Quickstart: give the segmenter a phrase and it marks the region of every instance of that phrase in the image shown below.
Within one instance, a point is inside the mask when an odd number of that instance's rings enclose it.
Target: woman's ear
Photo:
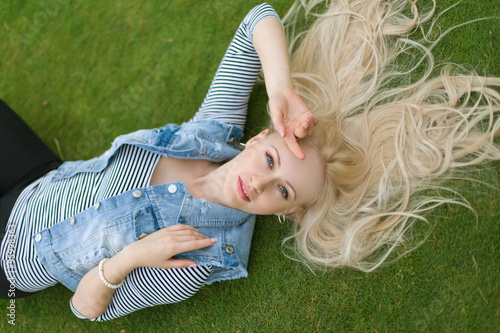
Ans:
[[[280,212],[274,214],[276,215],[286,215],[305,209],[302,207],[293,207],[295,208],[291,208],[287,210]]]
[[[258,141],[264,137],[269,134],[270,130],[271,129],[266,129],[257,135],[251,138],[247,141],[246,145],[251,145],[253,143]]]

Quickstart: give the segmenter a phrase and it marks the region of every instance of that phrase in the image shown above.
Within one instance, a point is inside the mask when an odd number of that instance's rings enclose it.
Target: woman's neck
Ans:
[[[189,184],[185,184],[189,192],[194,198],[198,199],[202,199],[216,204],[223,205],[222,195],[224,186],[224,180],[225,168],[223,164],[213,163],[205,169],[206,173],[198,177],[191,180]]]
[[[224,173],[216,172],[221,166],[221,164],[204,160],[177,159],[175,158],[161,157],[154,170],[149,185],[155,185],[182,181],[191,195],[198,199],[203,199],[212,202],[217,199],[217,194],[220,190],[219,186],[222,179],[220,176]]]

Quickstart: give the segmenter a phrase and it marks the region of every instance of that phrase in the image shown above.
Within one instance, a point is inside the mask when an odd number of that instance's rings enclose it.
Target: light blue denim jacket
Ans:
[[[205,284],[247,276],[247,265],[252,235],[255,222],[255,215],[196,199],[191,196],[182,182],[176,182],[127,191],[119,195],[103,200],[92,207],[34,235],[35,246],[38,256],[48,270],[63,284],[74,292],[81,278],[102,259],[113,256],[127,245],[138,240],[141,234],[148,234],[165,227],[177,224],[193,225],[205,236],[219,240],[213,246],[180,254],[175,257],[194,260],[199,265],[212,265],[213,270]],[[186,123],[180,126],[172,124],[153,130],[142,130],[118,137],[113,143],[111,148],[99,157],[86,161],[67,162],[61,165],[51,181],[56,181],[70,177],[81,172],[97,172],[102,171],[120,146],[126,144],[137,146],[167,156],[186,159],[204,159],[216,162],[226,161],[236,156],[239,152],[236,148],[242,136],[242,130],[238,127],[214,120],[198,120]]]

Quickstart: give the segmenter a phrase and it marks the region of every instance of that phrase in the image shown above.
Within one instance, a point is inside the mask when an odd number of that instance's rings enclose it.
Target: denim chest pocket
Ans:
[[[100,260],[112,257],[126,246],[140,239],[141,234],[149,234],[154,232],[159,229],[155,216],[151,207],[145,207],[114,221],[91,221],[90,225],[85,226],[85,236],[79,237],[80,234],[76,228],[74,234],[66,236],[64,241],[60,240],[52,243],[52,248],[53,252],[58,258],[62,265],[74,273],[82,277],[90,270],[98,265]],[[94,226],[101,226],[98,228],[91,228]]]

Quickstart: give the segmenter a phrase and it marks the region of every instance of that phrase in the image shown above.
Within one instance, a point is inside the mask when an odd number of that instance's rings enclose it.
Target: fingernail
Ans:
[[[279,130],[279,133],[282,138],[284,138],[284,134],[282,130]]]
[[[211,241],[214,243],[218,242],[217,241],[217,239],[215,238],[211,238]]]
[[[188,266],[192,268],[198,266],[195,264],[191,264]]]

